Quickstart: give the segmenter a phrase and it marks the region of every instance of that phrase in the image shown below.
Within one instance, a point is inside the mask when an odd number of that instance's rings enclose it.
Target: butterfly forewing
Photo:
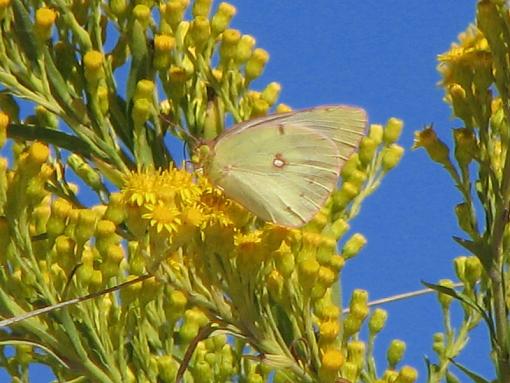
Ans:
[[[214,154],[205,170],[211,182],[223,189],[226,195],[240,203],[260,218],[286,226],[300,226],[309,221],[319,210],[336,185],[341,163],[337,146],[334,142],[323,134],[310,128],[277,119],[255,125],[248,129],[227,132],[213,146]]]
[[[366,112],[362,108],[343,105],[326,105],[292,112],[272,115],[249,120],[238,124],[227,131],[217,139],[220,140],[224,137],[233,134],[238,134],[245,130],[254,128],[268,124],[289,124],[308,128],[321,133],[334,141],[337,146],[341,158],[344,162],[357,148],[361,139],[365,134],[367,123],[367,117]]]

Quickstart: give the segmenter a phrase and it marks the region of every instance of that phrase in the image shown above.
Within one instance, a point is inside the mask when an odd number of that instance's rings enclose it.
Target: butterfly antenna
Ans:
[[[30,318],[32,318],[48,312],[66,307],[70,305],[75,304],[89,300],[108,293],[114,292],[124,287],[137,283],[141,282],[154,276],[151,274],[145,274],[136,278],[122,283],[113,287],[105,289],[101,291],[92,293],[84,296],[75,298],[52,305],[44,307],[13,317],[0,321],[0,328],[9,326]]]

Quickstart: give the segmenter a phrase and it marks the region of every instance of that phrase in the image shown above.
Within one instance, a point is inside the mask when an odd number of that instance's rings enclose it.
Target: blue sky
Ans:
[[[452,235],[459,234],[452,208],[461,200],[445,171],[429,160],[423,151],[410,151],[414,131],[433,121],[440,135],[450,141],[450,128],[461,126],[459,122],[451,119],[449,108],[442,101],[442,90],[437,87],[436,55],[448,49],[450,45],[475,17],[475,1],[457,0],[425,1],[393,0],[380,1],[336,0],[230,0],[239,9],[232,26],[256,37],[259,46],[269,50],[271,57],[264,75],[255,85],[262,87],[269,81],[279,81],[283,87],[281,101],[298,108],[323,104],[342,103],[363,106],[368,112],[371,122],[384,123],[390,117],[398,117],[406,122],[401,143],[407,150],[400,166],[387,177],[378,192],[365,202],[360,216],[353,222],[352,229],[363,233],[368,238],[368,245],[357,258],[349,261],[342,278],[346,298],[355,287],[369,290],[371,300],[421,288],[420,280],[435,282],[442,278],[453,278],[452,259],[466,253],[451,240]],[[434,296],[426,296],[384,306],[389,312],[388,324],[378,340],[377,355],[382,368],[385,348],[393,337],[407,341],[408,349],[405,362],[418,368],[423,382],[425,377],[424,355],[432,356],[432,333],[442,330],[439,306]],[[484,328],[475,332],[467,349],[459,360],[475,370],[493,378]],[[38,368],[33,376],[33,382],[48,382],[51,376]]]

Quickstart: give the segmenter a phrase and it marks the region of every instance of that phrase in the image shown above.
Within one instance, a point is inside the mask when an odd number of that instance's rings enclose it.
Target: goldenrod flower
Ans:
[[[343,353],[339,350],[335,348],[329,348],[323,353],[321,360],[321,365],[319,371],[319,381],[322,383],[332,382],[337,375],[340,369],[343,365],[345,360]]]
[[[5,112],[0,111],[0,149],[5,144],[7,137],[7,128],[10,122],[10,118],[9,118],[8,114],[4,113]]]
[[[150,221],[150,226],[155,227],[157,233],[159,233],[164,229],[167,233],[172,234],[176,232],[181,222],[180,215],[180,211],[176,208],[164,205],[159,204],[155,205],[146,205],[148,212],[141,217]]]

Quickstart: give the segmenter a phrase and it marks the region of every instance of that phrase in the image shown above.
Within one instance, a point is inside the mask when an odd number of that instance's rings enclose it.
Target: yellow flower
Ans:
[[[150,221],[150,226],[156,228],[156,232],[159,233],[164,229],[170,234],[175,233],[181,223],[180,214],[181,214],[179,210],[175,208],[163,205],[157,204],[159,205],[149,205],[145,207],[150,211],[141,217]]]

